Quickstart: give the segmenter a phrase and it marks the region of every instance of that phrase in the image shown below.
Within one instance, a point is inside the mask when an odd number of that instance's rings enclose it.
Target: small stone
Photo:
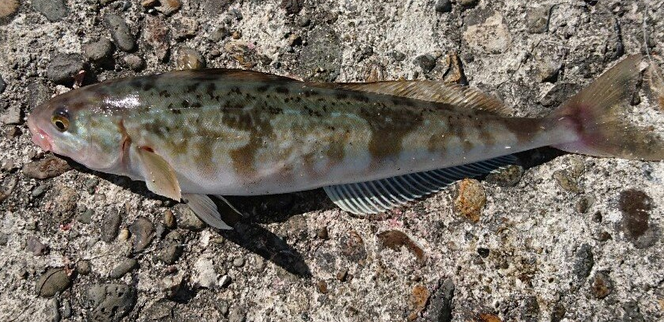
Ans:
[[[576,208],[577,212],[582,213],[587,213],[594,201],[592,197],[584,196],[582,196],[579,200],[576,205]],[[600,214],[600,218],[599,222],[601,222],[601,212]],[[593,221],[595,221],[595,216],[593,216]]]
[[[322,294],[327,294],[328,292],[328,288],[327,283],[323,280],[319,280],[317,283],[317,287],[319,292]]]
[[[72,309],[69,300],[63,298],[61,307],[63,308],[61,310],[62,314],[62,318],[67,319],[71,317],[72,313]]]
[[[561,188],[569,192],[576,193],[581,193],[582,189],[579,187],[577,179],[571,174],[565,170],[559,170],[553,173],[553,177]]]
[[[551,315],[551,322],[558,322],[562,321],[566,313],[566,309],[564,305],[558,301],[553,308]]]
[[[4,91],[6,87],[6,84],[3,79],[1,75],[0,76],[0,93],[1,95]]]
[[[68,163],[64,160],[53,155],[48,155],[43,159],[25,164],[22,170],[25,175],[30,178],[38,179],[42,180],[52,178],[60,175],[72,169],[71,168]]]
[[[19,105],[17,104],[11,104],[8,108],[4,110],[0,116],[0,122],[4,125],[12,125],[21,124],[23,120],[23,115]]]
[[[182,17],[178,19],[173,21],[173,28],[172,33],[175,39],[181,41],[186,39],[193,38],[199,33],[198,31],[200,27],[198,20],[191,18],[186,17]]]
[[[47,254],[49,250],[49,247],[43,244],[37,237],[31,236],[29,237],[28,237],[25,250],[31,253],[35,256],[41,256]]]
[[[39,279],[36,284],[36,290],[38,295],[42,297],[51,297],[58,293],[63,291],[69,287],[71,283],[71,280],[69,276],[63,268],[51,268],[44,273]]]
[[[51,91],[49,87],[40,82],[36,81],[31,81],[27,87],[28,94],[27,99],[28,107],[32,110],[42,103],[50,99]]]
[[[231,277],[227,275],[223,275],[219,280],[219,283],[218,283],[220,287],[224,288],[228,286],[229,286],[232,281]]]
[[[161,0],[158,2],[162,5],[155,7],[155,9],[167,16],[172,14],[179,10],[181,6],[181,4],[180,0]]]
[[[169,243],[162,248],[158,254],[159,259],[161,260],[166,264],[171,265],[175,263],[182,253],[182,247],[177,243]]]
[[[436,65],[436,58],[431,55],[427,54],[426,55],[422,55],[418,56],[414,59],[413,63],[419,66],[426,73],[430,72]]]
[[[446,13],[451,12],[452,8],[452,4],[450,0],[438,0],[435,5],[435,8],[436,12],[441,13]]]
[[[243,257],[238,257],[233,260],[233,266],[237,267],[241,267],[245,265],[244,264],[245,262]]]
[[[529,296],[524,299],[521,308],[521,314],[520,321],[533,322],[541,321],[540,316],[540,307],[536,296]]]
[[[101,62],[110,58],[113,52],[113,46],[110,40],[105,38],[101,38],[100,40],[86,44],[82,46],[83,51],[83,55],[91,61],[96,63]]]
[[[169,209],[164,212],[164,224],[167,228],[171,229],[175,229],[177,225],[175,216],[174,216],[173,212]]]
[[[89,287],[87,293],[87,304],[90,309],[87,316],[90,321],[119,321],[131,311],[135,304],[137,299],[135,287],[122,284],[97,284]]]
[[[126,241],[130,238],[131,234],[129,230],[125,228],[121,229],[117,236],[117,239],[122,242]]]
[[[486,202],[486,196],[483,188],[479,181],[472,179],[464,179],[458,183],[457,197],[455,197],[454,206],[457,212],[474,222],[478,222],[480,218],[482,210]]]
[[[471,48],[477,51],[490,54],[499,54],[506,51],[511,43],[511,36],[508,28],[503,19],[503,16],[498,13],[488,18],[482,23],[468,26],[467,30],[462,35]]]
[[[409,237],[404,233],[400,231],[396,230],[388,230],[390,231],[385,231],[378,234],[378,238],[384,247],[390,248],[395,251],[400,251],[401,248],[404,247],[410,251],[420,262],[424,261],[424,253],[422,249]]]
[[[601,242],[605,242],[612,239],[612,238],[611,234],[606,231],[601,231],[597,233],[595,238],[599,241]]]
[[[4,18],[13,16],[18,10],[20,6],[20,2],[17,0],[7,0],[9,1],[0,2],[0,23],[2,23]]]
[[[452,321],[452,304],[454,296],[455,286],[452,279],[445,279],[441,284],[439,281],[439,286],[433,293],[429,300],[428,306],[424,316],[426,321],[435,321],[448,322]]]
[[[529,32],[537,34],[546,32],[548,28],[550,7],[548,6],[543,6],[530,9],[526,17],[526,24],[528,28]]]
[[[183,47],[178,50],[177,60],[177,64],[176,68],[180,70],[197,69],[201,69],[205,67],[205,63],[204,59],[201,54],[197,51],[193,49],[187,47]]]
[[[362,265],[366,262],[367,254],[362,237],[355,230],[351,230],[350,232],[342,237],[340,241],[341,253],[351,261]]]
[[[621,192],[619,202],[619,209],[621,210],[623,217],[621,224],[623,230],[627,238],[638,248],[646,248],[652,246],[656,241],[656,237],[650,225],[650,212],[653,208],[653,203],[652,198],[642,191],[634,189],[631,189]]]
[[[483,258],[487,258],[489,256],[490,252],[490,250],[486,248],[481,248],[481,247],[477,249],[477,253]]]
[[[419,315],[425,308],[431,294],[428,289],[424,286],[420,285],[416,285],[412,290],[410,300],[411,313],[409,314],[408,319],[410,321],[416,320]]]
[[[123,18],[117,15],[113,14],[108,14],[104,16],[105,25],[110,31],[113,41],[119,49],[128,52],[133,50],[135,46],[135,40],[133,35],[129,27]]]
[[[217,283],[217,273],[215,272],[213,264],[211,260],[206,258],[200,257],[194,264],[194,269],[195,273],[193,277],[193,282],[203,288],[210,288],[214,287]]]
[[[144,317],[147,317],[146,321],[166,321],[173,320],[173,309],[176,303],[165,299],[161,299],[151,305],[141,312]]]
[[[290,15],[298,14],[300,12],[304,5],[305,0],[282,0],[281,3],[281,8],[285,9],[286,13]]]
[[[132,54],[131,54],[124,57],[124,61],[130,69],[137,72],[143,70],[145,67],[145,62],[140,56]]]
[[[319,228],[316,233],[318,238],[321,239],[325,240],[329,239],[329,234],[327,226],[322,226],[324,227]]]
[[[138,266],[138,262],[136,259],[132,258],[128,258],[119,263],[119,264],[112,269],[109,275],[110,278],[114,279],[118,279],[120,278],[134,269]]]
[[[84,275],[88,275],[91,271],[91,264],[89,260],[81,260],[76,263],[76,270],[79,274]]]
[[[623,313],[622,321],[629,322],[645,322],[646,320],[643,315],[640,311],[639,307],[638,302],[632,301],[623,304],[624,315]]]
[[[487,175],[485,181],[499,186],[506,187],[512,187],[516,185],[521,179],[523,175],[524,171],[523,167],[519,165],[510,165],[503,167],[496,170]]]
[[[341,271],[337,272],[336,276],[337,280],[341,281],[342,282],[346,281],[348,278],[348,270],[346,269],[342,269]]]
[[[0,246],[6,246],[9,240],[9,236],[7,234],[0,232]]]
[[[544,56],[538,58],[536,62],[536,66],[538,78],[539,82],[545,82],[554,83],[557,81],[559,73],[562,67],[562,62],[556,58],[548,56]]]
[[[170,57],[170,30],[163,20],[158,17],[147,15],[144,20],[143,37],[149,48],[151,48],[159,61],[164,62]]]
[[[229,322],[244,322],[246,319],[246,314],[242,308],[238,307],[232,307],[230,310],[228,318]],[[300,0],[283,0],[286,1],[302,1]]]
[[[595,275],[591,282],[591,292],[596,298],[601,299],[606,297],[612,292],[613,288],[613,283],[607,271],[598,271]]]
[[[210,35],[210,40],[214,41],[215,42],[219,42],[230,36],[230,32],[227,28],[222,26],[214,30]]]
[[[46,17],[50,22],[54,22],[59,21],[66,17],[68,13],[68,9],[64,0],[32,0],[31,2],[34,9]]]
[[[479,0],[459,0],[459,4],[466,8],[471,8],[475,6],[479,3]]]
[[[129,230],[134,238],[133,245],[133,252],[141,252],[149,245],[152,240],[154,236],[154,228],[152,222],[147,219],[143,217],[139,217],[129,226]]]
[[[119,231],[120,224],[122,220],[121,215],[119,211],[114,209],[105,213],[102,218],[101,231],[101,237],[104,242],[109,243],[113,242],[117,236]]]
[[[200,231],[204,229],[207,225],[203,221],[199,219],[193,211],[185,204],[179,204],[174,207],[175,212],[179,215],[178,218],[178,226],[184,229],[195,231]]]
[[[575,257],[573,272],[579,281],[584,281],[590,274],[594,265],[594,258],[590,244],[582,244],[577,251]]]
[[[74,82],[75,78],[80,72],[85,70],[84,58],[78,54],[57,54],[48,65],[46,73],[47,77],[56,84],[69,85]]]

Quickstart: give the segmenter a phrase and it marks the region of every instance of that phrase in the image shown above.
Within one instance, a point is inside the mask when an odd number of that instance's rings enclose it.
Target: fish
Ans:
[[[76,89],[55,97],[35,108],[30,114],[27,121],[33,142],[44,150],[65,156],[91,169],[145,182],[148,189],[158,195],[187,203],[198,216],[215,229],[232,229],[222,218],[210,195],[227,202],[223,197],[278,194],[322,188],[333,202],[343,210],[358,215],[381,213],[438,191],[462,178],[479,176],[516,162],[515,153],[548,146],[568,152],[593,156],[655,161],[664,160],[664,144],[660,133],[627,123],[621,115],[620,106],[633,92],[632,82],[641,74],[642,55],[632,55],[621,61],[549,114],[542,117],[517,117],[500,101],[471,87],[426,80],[355,83],[317,83],[252,71],[228,69],[189,70],[112,80]]]

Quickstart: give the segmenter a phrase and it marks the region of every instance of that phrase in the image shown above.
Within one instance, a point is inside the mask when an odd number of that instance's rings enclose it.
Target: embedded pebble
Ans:
[[[451,11],[452,9],[452,4],[450,0],[438,0],[435,5],[435,8],[436,12],[441,13],[446,13]]]
[[[4,91],[6,87],[6,84],[1,75],[0,76],[0,93],[1,95]]]
[[[56,177],[72,169],[67,162],[63,159],[57,157],[53,155],[49,155],[44,158],[40,160],[31,162],[24,165],[22,171],[27,177],[41,180]]]
[[[28,106],[31,110],[35,108],[40,104],[46,101],[50,98],[51,92],[50,88],[46,86],[42,83],[38,81],[32,81],[27,85],[28,94],[27,99]]]
[[[133,50],[135,46],[135,40],[133,35],[131,31],[124,18],[114,14],[108,14],[104,16],[104,20],[107,27],[110,30],[113,41],[119,49],[128,52]]]
[[[46,192],[48,188],[47,185],[39,185],[33,189],[32,194],[31,192],[32,197],[36,198],[42,195]]]
[[[407,249],[420,261],[424,261],[424,252],[409,236],[402,232],[397,230],[390,230],[379,233],[377,236],[383,246],[391,249],[395,251],[399,251],[403,246]]]
[[[140,71],[145,68],[145,62],[140,56],[132,54],[131,54],[124,57],[124,61],[131,70],[136,71]]]
[[[594,265],[594,258],[590,244],[582,244],[577,251],[575,256],[575,260],[573,269],[573,273],[579,281],[584,281],[590,274]]]
[[[7,0],[3,1],[0,1],[0,19],[14,15],[17,11],[20,5],[19,1],[17,0]]]
[[[140,217],[129,226],[129,230],[134,238],[133,245],[133,252],[139,252],[145,249],[149,245],[152,240],[154,236],[154,227],[151,221],[143,217]]]
[[[237,267],[241,267],[244,266],[245,261],[243,257],[238,257],[233,260],[233,266]]]
[[[74,77],[78,75],[80,72],[85,70],[85,59],[79,54],[57,54],[48,65],[46,73],[47,77],[53,82],[57,84],[70,85],[75,81]]]
[[[41,256],[47,254],[49,250],[48,246],[43,244],[39,239],[39,238],[33,236],[29,236],[31,237],[28,237],[25,250],[32,253],[35,256]]]
[[[475,6],[479,3],[479,0],[460,0],[459,2],[462,6],[467,8],[471,8]]]
[[[91,264],[89,260],[81,260],[76,263],[76,270],[79,274],[83,275],[87,275],[90,274],[91,270]]]
[[[182,253],[182,248],[179,244],[175,243],[169,243],[160,250],[158,254],[158,258],[166,264],[171,265],[175,263]]]
[[[178,50],[177,57],[177,64],[176,68],[180,70],[197,69],[201,69],[205,67],[205,63],[204,59],[201,54],[197,51],[193,49],[187,47],[183,47]]]
[[[538,34],[546,32],[548,28],[550,7],[548,6],[541,6],[529,10],[526,16],[526,24],[530,32]]]
[[[114,209],[105,213],[102,218],[101,231],[101,237],[104,242],[109,243],[113,242],[118,235],[120,224],[122,220],[121,213],[116,209]]]
[[[22,122],[22,112],[19,105],[13,104],[6,109],[6,110],[2,112],[2,115],[0,115],[0,122],[4,125],[21,124]]]
[[[218,283],[220,287],[224,288],[228,286],[229,286],[232,281],[231,277],[227,275],[223,275],[219,280],[219,283]]]
[[[619,209],[621,210],[623,217],[620,225],[628,240],[632,242],[636,248],[641,249],[647,248],[653,246],[660,237],[660,233],[656,226],[651,227],[650,220],[650,212],[653,208],[653,202],[652,198],[642,191],[635,189],[630,189],[621,192],[619,202]]]
[[[341,253],[351,261],[357,263],[362,264],[366,261],[367,255],[363,239],[354,229],[342,237],[340,241]]]
[[[37,11],[46,17],[50,22],[54,22],[59,21],[65,18],[68,13],[68,9],[65,0],[31,0],[32,7]]]
[[[478,180],[472,179],[464,179],[458,183],[457,196],[454,201],[454,207],[457,212],[474,222],[478,222],[482,213],[482,209],[486,202],[486,195],[482,186]]]
[[[152,16],[145,17],[143,36],[147,45],[152,48],[152,50],[156,56],[161,62],[166,61],[170,53],[170,48],[169,44],[170,40],[170,30],[163,20]]]
[[[167,228],[172,229],[176,228],[177,224],[176,219],[172,211],[172,210],[169,209],[164,212],[164,224]]]
[[[101,62],[106,59],[110,58],[113,52],[113,45],[109,39],[102,38],[95,42],[87,43],[82,46],[84,56],[93,62]]]
[[[519,165],[508,165],[490,173],[486,176],[485,181],[499,186],[506,187],[512,187],[516,185],[521,179],[524,173],[523,167]]]
[[[211,288],[217,285],[217,274],[214,269],[213,262],[209,259],[200,257],[195,263],[194,268],[195,274],[193,278],[193,282],[199,286],[203,288]]]
[[[607,271],[598,271],[595,275],[591,282],[591,292],[596,298],[600,299],[604,298],[610,294],[613,290],[613,283]]]
[[[498,13],[488,18],[482,23],[474,25],[470,25],[462,35],[471,48],[479,52],[490,54],[499,54],[505,52],[508,48],[511,42],[511,36],[508,28],[504,21],[503,16]]]
[[[158,2],[162,5],[155,7],[155,9],[167,16],[172,14],[179,10],[181,6],[181,4],[180,0],[162,0]]]
[[[97,284],[89,287],[87,293],[87,300],[89,309],[88,316],[92,321],[119,321],[131,311],[136,302],[136,290],[134,287],[122,284]]]
[[[174,207],[174,209],[178,215],[178,226],[181,228],[194,231],[200,231],[204,229],[207,225],[201,220],[196,215],[186,204],[179,204]]]
[[[42,297],[51,297],[58,293],[63,291],[69,287],[71,283],[71,280],[69,276],[63,268],[51,268],[44,273],[39,279],[36,284],[36,290],[38,295]]]
[[[136,259],[132,258],[128,258],[119,263],[119,264],[112,269],[109,275],[110,278],[115,279],[121,278],[121,277],[130,272],[138,266],[138,262]]]
[[[304,5],[305,0],[282,0],[280,6],[285,10],[287,14],[292,15],[299,13],[302,9]]]
[[[424,312],[425,321],[452,321],[452,304],[454,297],[455,286],[453,280],[448,278],[441,282],[439,282],[439,286],[430,297],[428,307],[425,313]]]
[[[415,64],[419,66],[425,73],[429,72],[435,68],[436,64],[436,58],[431,55],[427,54],[425,55],[421,55],[415,58],[413,62]]]

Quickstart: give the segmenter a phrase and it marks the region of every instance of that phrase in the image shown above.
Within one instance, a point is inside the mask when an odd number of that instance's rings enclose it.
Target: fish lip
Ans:
[[[33,143],[37,145],[45,151],[51,151],[52,149],[51,139],[49,135],[35,124],[32,117],[28,117],[28,128],[32,135],[32,139]]]

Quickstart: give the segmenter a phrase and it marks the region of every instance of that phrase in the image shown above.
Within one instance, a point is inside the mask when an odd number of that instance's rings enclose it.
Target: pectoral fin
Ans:
[[[143,147],[137,147],[136,150],[141,162],[147,187],[151,191],[156,194],[176,200],[180,202],[181,196],[181,192],[178,180],[174,170],[167,161],[155,153],[152,149]]]
[[[199,194],[183,194],[183,198],[187,204],[191,209],[199,218],[210,226],[214,228],[226,230],[230,230],[234,229],[223,221],[216,205],[207,195]]]

